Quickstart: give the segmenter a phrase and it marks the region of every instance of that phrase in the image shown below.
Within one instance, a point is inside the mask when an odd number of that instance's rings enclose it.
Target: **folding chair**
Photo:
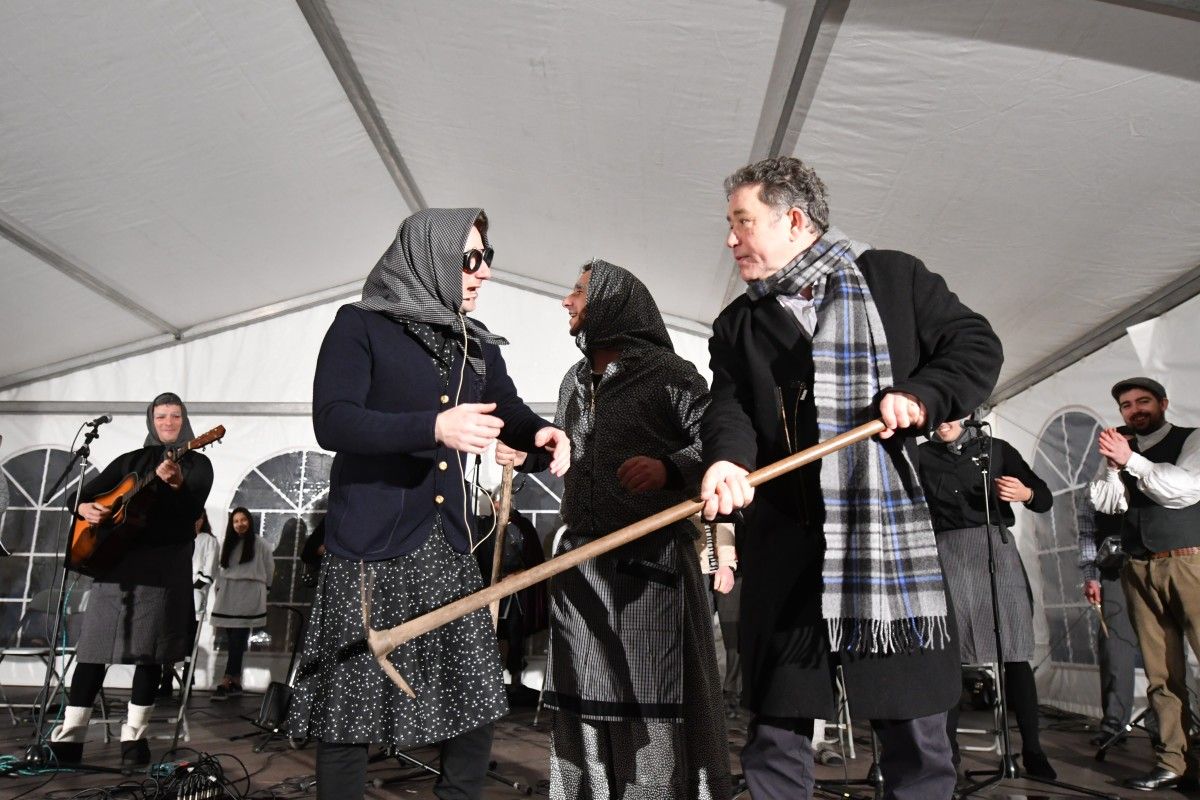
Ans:
[[[47,640],[52,633],[50,623],[39,629],[38,622],[51,623],[56,610],[57,597],[53,589],[44,589],[34,594],[27,603],[26,610],[8,644],[0,649],[0,666],[6,660],[36,659],[51,675],[49,686],[50,697],[60,696],[63,705],[67,700],[67,690],[65,677],[76,659],[76,648],[72,645],[64,645],[61,641],[56,648]],[[15,703],[10,700],[6,687],[0,679],[0,703],[7,711],[14,726],[21,723],[14,709],[27,708],[31,711],[30,719],[41,728],[35,712],[42,708],[44,697],[41,689],[31,703]],[[72,592],[65,610],[62,631],[67,631],[71,616],[84,606],[87,591],[77,594]],[[48,700],[45,704],[49,708],[53,702]]]
[[[964,664],[962,668],[964,682],[973,680],[985,688],[989,682],[992,688],[990,697],[994,720],[993,728],[978,729],[957,727],[958,734],[990,735],[992,739],[991,744],[971,745],[960,744],[959,749],[966,751],[1000,753],[1002,748],[1000,708],[1003,685],[1002,675],[998,664],[991,662],[980,664]]]

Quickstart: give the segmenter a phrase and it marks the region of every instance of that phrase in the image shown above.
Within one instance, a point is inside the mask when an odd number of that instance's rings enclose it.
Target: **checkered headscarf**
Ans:
[[[625,269],[602,260],[593,259],[588,267],[591,273],[587,289],[587,302],[583,326],[575,338],[580,350],[589,355],[593,348],[631,348],[651,346],[675,351],[657,305],[646,286],[632,273]]]
[[[904,448],[872,439],[849,446],[825,458],[820,475],[826,513],[822,611],[828,627],[832,649],[881,654],[945,646],[948,641],[946,596],[929,510],[914,468]],[[809,250],[774,276],[749,284],[748,293],[754,298],[797,292],[813,284],[818,323],[813,337],[814,391],[820,439],[825,440],[871,420],[875,414],[874,401],[881,389],[892,386],[893,376],[886,334],[868,285],[854,261],[869,246],[855,243],[832,227]]]
[[[424,323],[450,329],[461,350],[464,326],[470,338],[478,341],[506,346],[507,340],[490,332],[477,322],[460,313],[462,301],[462,248],[469,234],[482,212],[479,208],[432,209],[417,212],[403,221],[392,244],[376,264],[364,284],[362,298],[355,306],[383,313],[396,321]],[[482,377],[485,372],[483,357],[477,346],[468,348],[467,358],[475,372]],[[490,244],[484,233],[484,246]]]

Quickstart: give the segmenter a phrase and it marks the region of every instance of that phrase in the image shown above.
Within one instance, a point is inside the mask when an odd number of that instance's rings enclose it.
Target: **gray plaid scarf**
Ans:
[[[902,446],[873,439],[853,445],[826,457],[820,476],[826,514],[822,609],[833,650],[883,654],[942,647],[948,643],[946,595],[929,511],[913,466]],[[825,440],[873,419],[877,393],[892,385],[893,376],[886,334],[868,286],[855,261],[869,246],[856,243],[832,227],[807,251],[774,276],[748,284],[748,294],[754,299],[797,292],[813,284],[818,323],[813,337],[814,391],[820,439]]]

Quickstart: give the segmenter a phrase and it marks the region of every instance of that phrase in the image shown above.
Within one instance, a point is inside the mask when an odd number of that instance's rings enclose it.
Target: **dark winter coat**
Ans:
[[[738,534],[739,563],[744,578],[740,623],[744,682],[743,703],[758,714],[786,718],[834,718],[834,667],[844,668],[850,707],[857,717],[904,719],[945,711],[957,700],[961,688],[957,648],[951,647],[886,656],[841,654],[831,658],[821,607],[824,510],[820,492],[819,463],[760,487]],[[810,340],[793,315],[773,296],[754,301],[745,295],[734,300],[716,319],[711,340],[712,401],[701,424],[705,463],[728,460],[753,470],[777,460],[816,442],[816,412],[812,400],[813,367]],[[923,401],[930,424],[964,416],[989,396],[1002,364],[1002,346],[985,319],[962,304],[941,278],[908,253],[869,250],[855,262],[866,278],[887,335],[896,390],[911,393]],[[889,448],[905,447],[916,465],[915,429],[888,439]]]
[[[520,450],[532,450],[535,433],[549,424],[524,404],[507,373],[499,346],[482,343],[487,378],[480,378],[473,369],[462,370],[462,350],[455,348],[450,371],[453,385],[444,391],[430,354],[404,324],[375,311],[347,305],[340,308],[321,346],[314,382],[313,419],[318,444],[336,454],[331,470],[325,544],[326,551],[345,559],[385,560],[417,550],[428,537],[436,510],[441,507],[447,540],[458,552],[466,552],[475,514],[462,514],[464,487],[461,469],[466,456],[435,441],[434,426],[437,414],[458,404],[496,402],[494,414],[505,422],[499,439]],[[460,393],[457,377],[463,375]]]

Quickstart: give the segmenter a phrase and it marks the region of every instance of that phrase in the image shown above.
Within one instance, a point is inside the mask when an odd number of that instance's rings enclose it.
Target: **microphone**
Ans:
[[[97,427],[103,424],[110,423],[114,420],[112,414],[103,414],[84,424],[93,427]]]
[[[981,429],[990,424],[987,422],[971,418],[965,420],[961,423],[963,427]]]

